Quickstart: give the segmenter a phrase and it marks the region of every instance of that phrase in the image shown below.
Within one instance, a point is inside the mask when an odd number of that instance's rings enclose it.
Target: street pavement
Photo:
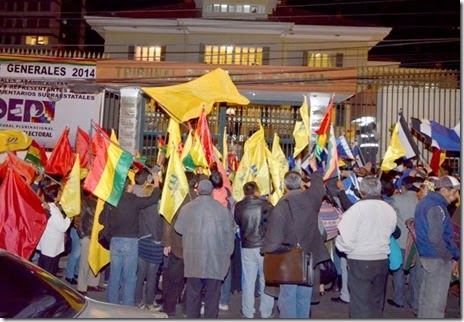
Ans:
[[[335,303],[330,299],[333,297],[337,297],[340,293],[331,292],[327,292],[321,297],[320,304],[311,306],[311,319],[348,319],[349,315],[348,304]],[[241,309],[241,293],[236,292],[231,295],[228,311],[219,311],[218,319],[241,319],[242,317],[240,313]],[[412,309],[407,305],[402,308],[397,308],[385,303],[384,314],[384,319],[411,319],[415,318]],[[445,319],[461,319],[461,305],[459,297],[449,292],[447,306],[445,313]],[[89,291],[87,296],[96,300],[106,302],[106,292],[97,292]],[[387,284],[387,290],[386,299],[391,298],[392,292],[392,286],[391,277],[390,275]],[[175,319],[184,319],[180,305],[178,305]],[[255,318],[259,318],[259,300],[256,300],[255,305],[256,311]],[[66,265],[66,256],[60,260],[60,267],[64,268]],[[157,299],[162,295],[157,293],[156,297]],[[276,312],[275,318],[279,317]],[[77,288],[73,284],[72,288]],[[64,277],[61,279],[64,281]]]

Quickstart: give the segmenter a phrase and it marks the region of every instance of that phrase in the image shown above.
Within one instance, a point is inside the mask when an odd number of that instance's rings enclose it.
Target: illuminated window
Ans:
[[[263,47],[253,47],[231,46],[205,45],[205,50],[204,54],[205,58],[204,62],[210,64],[222,64],[245,65],[263,65]]]
[[[161,61],[161,56],[162,50],[161,46],[135,46],[135,50],[134,57],[135,60],[144,61]]]
[[[49,37],[47,36],[26,36],[26,45],[48,45],[49,43]]]
[[[226,13],[235,13],[256,14],[264,14],[266,11],[266,7],[263,5],[236,4],[221,4],[215,3],[217,4],[209,4],[205,6],[205,12]]]
[[[343,56],[342,54],[330,53],[325,53],[307,52],[307,57],[306,64],[308,67],[319,68],[325,68],[342,67],[343,63]]]

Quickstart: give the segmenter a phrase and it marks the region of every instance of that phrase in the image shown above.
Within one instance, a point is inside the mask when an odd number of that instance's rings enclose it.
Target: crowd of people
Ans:
[[[37,248],[38,265],[57,276],[59,259],[65,249],[65,237],[70,236],[65,282],[76,285],[79,292],[107,290],[107,301],[154,311],[163,311],[170,317],[176,316],[176,306],[181,305],[185,318],[217,318],[220,310],[228,310],[230,292],[241,290],[241,313],[244,318],[311,318],[311,309],[330,288],[340,293],[332,301],[348,306],[350,318],[382,318],[385,304],[402,307],[408,304],[419,318],[443,318],[453,272],[457,274],[460,251],[456,242],[458,237],[451,218],[460,212],[460,181],[450,173],[437,177],[410,161],[404,162],[402,171],[376,172],[372,165],[350,171],[342,171],[340,177],[323,181],[323,175],[314,158],[310,158],[308,170],[290,170],[284,177],[285,194],[273,207],[268,196],[262,194],[256,181],[246,182],[243,187],[244,199],[235,201],[225,181],[230,179],[211,164],[209,177],[201,171],[186,173],[189,191],[170,223],[157,211],[163,187],[162,172],[154,172],[148,167],[138,170],[133,181],[127,177],[117,208],[106,204],[98,222],[111,228],[110,264],[95,277],[87,262],[90,239],[96,208],[96,197],[83,190],[81,215],[69,219],[59,207],[60,186],[45,178],[34,183],[49,216],[48,223]],[[266,285],[264,273],[264,253],[285,251],[297,244],[306,252],[312,252],[316,279],[313,286],[285,284]],[[393,239],[398,243],[401,251],[402,265],[393,272],[389,267]],[[332,261],[338,274],[328,283],[323,281],[321,263]],[[385,300],[388,274],[392,275],[393,297]],[[157,293],[162,299],[155,300]]]

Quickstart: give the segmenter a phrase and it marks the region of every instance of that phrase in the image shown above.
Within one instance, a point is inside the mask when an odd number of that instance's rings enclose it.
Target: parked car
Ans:
[[[3,249],[0,249],[0,318],[57,318],[61,319],[72,318],[168,318],[164,312],[153,312],[133,307],[111,304],[97,301],[82,295],[65,283],[46,271],[32,263]]]

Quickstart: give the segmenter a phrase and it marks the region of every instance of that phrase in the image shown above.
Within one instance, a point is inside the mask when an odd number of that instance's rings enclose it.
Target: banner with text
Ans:
[[[72,146],[74,143],[76,130],[78,126],[89,133],[91,128],[91,120],[99,121],[102,93],[81,93],[73,92],[71,85],[83,80],[95,78],[96,67],[94,63],[77,63],[63,62],[59,59],[55,62],[44,61],[17,60],[11,61],[5,60],[5,56],[0,56],[0,129],[12,129],[25,131],[40,145],[46,148],[53,148],[66,126],[70,127],[70,133],[69,138]]]

